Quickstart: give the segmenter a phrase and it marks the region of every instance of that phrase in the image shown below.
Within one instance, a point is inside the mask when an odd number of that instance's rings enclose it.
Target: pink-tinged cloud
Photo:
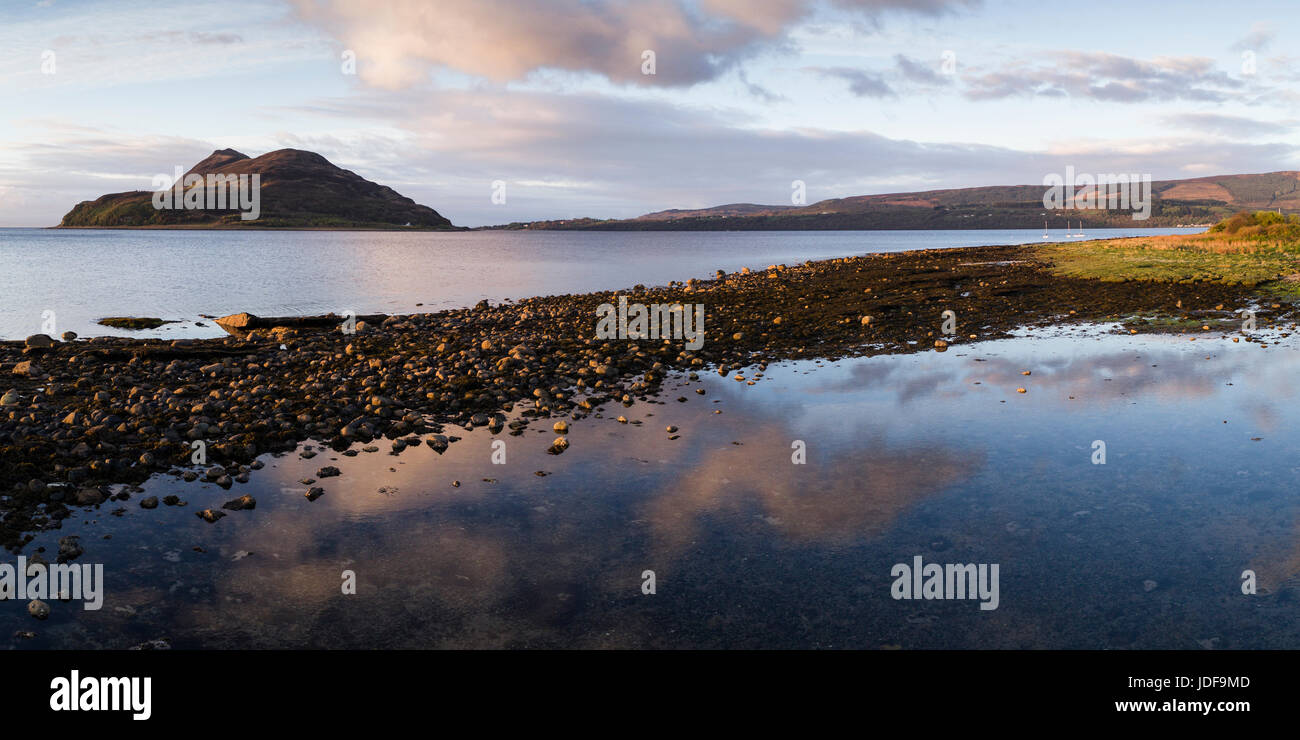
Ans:
[[[507,0],[392,0],[382,3],[347,0],[293,0],[298,17],[329,32],[341,45],[357,53],[359,77],[369,84],[390,89],[405,88],[424,80],[432,69],[446,68],[500,82],[523,79],[537,70],[552,69],[598,74],[620,84],[689,85],[711,79],[758,51],[783,43],[787,29],[822,7],[873,17],[889,10],[933,15],[976,4],[976,0],[834,0],[824,3],[807,0],[702,0],[698,5],[677,0],[550,0],[544,3],[520,3]],[[647,74],[644,52],[654,51],[654,74]]]

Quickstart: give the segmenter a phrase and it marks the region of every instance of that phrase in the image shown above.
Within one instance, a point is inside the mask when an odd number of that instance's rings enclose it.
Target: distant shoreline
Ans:
[[[620,225],[580,226],[521,226],[499,225],[462,228],[473,231],[598,232],[729,232],[807,232],[852,231],[870,232],[883,231],[1039,231],[1037,226],[1005,226],[971,225],[933,227],[929,226],[886,226],[882,227],[842,226],[795,227],[789,226],[721,228],[680,226],[660,226],[648,224],[674,222],[643,222],[648,225],[628,226],[626,221],[609,222]],[[1125,226],[1084,224],[1082,228],[1094,230],[1156,230],[1176,228],[1195,228],[1206,229],[1213,226],[1213,222],[1198,224],[1147,224],[1140,222],[1144,225]],[[1063,227],[1057,226],[1052,229],[1060,232]]]
[[[336,231],[340,232],[357,231],[456,232],[473,230],[468,227],[459,227],[349,226],[327,227],[283,226],[222,226],[200,225],[159,225],[137,226],[71,226],[58,225],[41,227],[5,227],[9,228],[33,228],[45,230],[145,230],[212,231]]]

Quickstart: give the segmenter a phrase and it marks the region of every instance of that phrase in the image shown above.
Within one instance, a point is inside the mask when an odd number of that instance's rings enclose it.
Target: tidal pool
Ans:
[[[1128,336],[1089,326],[907,355],[784,363],[740,372],[752,385],[713,373],[670,379],[656,402],[616,406],[570,424],[571,447],[561,455],[547,455],[552,420],[535,421],[520,437],[477,428],[440,455],[424,445],[393,455],[386,439],[352,458],[310,442],[316,457],[265,456],[266,467],[230,490],[158,475],[127,500],[83,511],[25,548],[52,560],[60,537],[79,534],[86,551],[76,562],[103,563],[107,585],[101,611],[53,600],[47,622],[28,617],[25,602],[0,601],[0,639],[10,648],[123,648],[162,638],[175,648],[965,648],[1300,648],[1300,531],[1297,526],[1300,431],[1289,419],[1300,361],[1296,338],[1271,333],[1266,346],[1207,333],[1195,336]],[[891,570],[918,557],[931,564],[998,564],[998,608],[981,610],[978,600],[896,600]],[[209,525],[194,514],[246,493],[258,503]],[[343,475],[318,480],[326,494],[309,502],[302,480],[329,464]],[[141,498],[176,494],[188,504],[142,511]],[[1243,571],[1254,572],[1258,593],[1243,594]],[[343,594],[344,571],[355,575],[356,594]],[[645,571],[654,571],[654,594],[643,593]]]

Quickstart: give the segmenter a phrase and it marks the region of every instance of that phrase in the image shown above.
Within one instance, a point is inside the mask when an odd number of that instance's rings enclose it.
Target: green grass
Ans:
[[[1148,316],[1138,315],[1128,317],[1119,322],[1124,329],[1135,329],[1141,332],[1187,332],[1204,331],[1203,327],[1209,325],[1213,331],[1229,331],[1239,326],[1241,321],[1223,312],[1215,312],[1215,315],[1189,316],[1181,316],[1154,314]]]
[[[1255,287],[1300,272],[1300,245],[1272,242],[1248,242],[1223,236],[1190,235],[1186,237],[1162,237],[1106,240],[1044,245],[1037,248],[1037,256],[1049,262],[1051,271],[1061,276],[1117,282],[1140,281],[1183,283],[1208,282]],[[1290,289],[1300,293],[1300,285],[1292,283]]]

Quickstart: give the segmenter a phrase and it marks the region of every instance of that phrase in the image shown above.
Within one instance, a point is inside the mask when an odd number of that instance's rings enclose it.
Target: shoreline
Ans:
[[[387,317],[377,327],[358,322],[357,333],[284,327],[213,339],[137,339],[106,336],[39,347],[12,341],[0,343],[0,370],[7,405],[0,406],[0,511],[0,543],[17,553],[33,531],[49,528],[81,508],[109,501],[108,484],[140,482],[159,472],[210,479],[227,488],[255,473],[253,461],[263,453],[287,451],[310,439],[343,450],[356,441],[391,439],[395,450],[424,443],[436,450],[455,441],[443,433],[452,425],[502,429],[512,412],[511,434],[535,420],[585,417],[607,404],[632,404],[657,395],[668,371],[730,373],[779,361],[909,353],[1005,337],[1022,326],[1119,320],[1136,313],[1197,314],[1196,326],[1236,322],[1232,310],[1248,306],[1258,296],[1249,288],[1218,283],[1109,282],[1056,275],[1038,251],[1022,245],[933,249],[838,258],[632,290],[536,297],[512,303]],[[619,297],[641,304],[703,304],[705,343],[693,352],[684,341],[597,339],[598,306],[619,303]],[[207,458],[200,467],[191,462],[195,442],[203,442]],[[943,311],[956,312],[955,333],[943,331]],[[1261,325],[1278,317],[1276,305],[1259,311]]]
[[[45,230],[111,230],[115,231],[132,230],[154,231],[159,230],[194,231],[311,231],[368,232],[372,231],[425,232],[461,232],[475,230],[470,227],[445,227],[361,226],[321,227],[289,226],[222,226],[204,225],[102,226],[56,225],[39,227],[10,227],[14,228],[31,228]]]

